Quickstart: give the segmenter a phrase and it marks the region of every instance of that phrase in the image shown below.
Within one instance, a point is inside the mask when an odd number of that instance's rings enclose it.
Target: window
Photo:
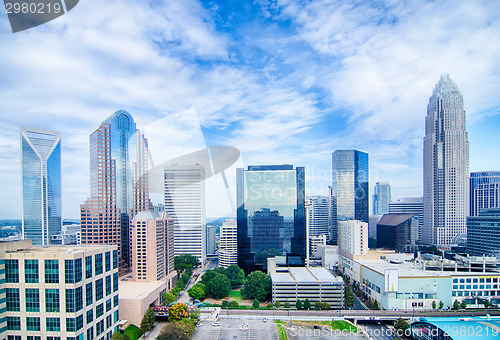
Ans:
[[[119,299],[118,295],[115,295],[113,298],[113,306],[116,307],[119,305]]]
[[[119,320],[119,310],[116,310],[114,313],[114,323],[118,322]]]
[[[77,315],[76,322],[76,329],[77,331],[83,328],[83,314],[82,314],[78,316]]]
[[[104,330],[104,320],[99,321],[96,325],[96,335],[100,335]]]
[[[93,293],[92,282],[86,284],[86,306],[92,305],[93,301]]]
[[[58,318],[51,318],[47,317],[46,320],[46,330],[49,331],[59,332],[60,330],[60,319]]]
[[[91,323],[92,322],[94,318],[93,317],[93,309],[91,309],[86,312],[86,320],[87,324]]]
[[[19,289],[17,288],[6,288],[6,303],[7,311],[20,311],[20,298]]]
[[[95,295],[96,301],[97,301],[103,298],[103,280],[102,278],[98,280],[97,280],[95,284]]]
[[[59,261],[57,260],[45,260],[45,283],[59,283]]]
[[[7,340],[21,340],[21,336],[17,336],[9,335],[7,338]]]
[[[103,264],[102,253],[95,255],[95,274],[96,276],[102,274],[103,272]]]
[[[45,292],[45,296],[46,312],[59,312],[60,310],[60,306],[59,289],[46,289]]]
[[[94,337],[93,326],[87,329],[87,339],[94,339]]]
[[[30,331],[40,331],[40,318],[38,317],[28,317],[26,318],[27,330]]]
[[[106,282],[105,280],[106,288],[106,296],[110,295],[112,293],[111,276],[112,275],[108,275],[107,277],[106,275]]]
[[[73,289],[67,289],[65,290],[66,294],[66,311],[67,313],[71,313],[76,312],[75,303],[75,290]]]
[[[82,280],[82,258],[78,258],[74,260],[75,270],[75,276],[74,274],[75,279],[75,283],[81,282]]]
[[[74,318],[66,318],[66,331],[69,332],[74,332],[76,331],[76,327],[75,320]]]
[[[106,302],[106,312],[109,312],[112,308],[112,300],[110,299],[109,298]]]
[[[19,269],[18,260],[16,259],[6,259],[5,262],[5,277],[6,283],[19,283]]]
[[[113,269],[117,269],[118,267],[118,254],[117,250],[114,250],[113,253]]]
[[[75,265],[74,260],[67,260],[66,258],[65,263],[65,282],[66,284],[71,283],[75,283]]]
[[[39,283],[39,279],[38,260],[25,260],[25,282],[28,283]]]
[[[39,289],[26,288],[25,292],[26,302],[26,311],[29,312],[40,312]]]
[[[85,276],[87,279],[92,277],[92,256],[86,256],[85,259]]]
[[[79,310],[83,309],[83,287],[77,287],[75,290],[75,306],[76,312],[81,311]]]
[[[61,338],[56,336],[49,336],[48,335],[47,340],[61,340]]]
[[[118,290],[118,273],[114,273],[113,276],[113,292],[119,291]]]
[[[105,268],[106,272],[111,270],[111,252],[106,252],[105,255]]]
[[[7,319],[7,329],[10,330],[21,330],[21,328],[20,317],[14,317],[8,316]]]
[[[112,325],[112,315],[110,314],[111,315],[107,315],[106,320],[106,328],[110,328]]]
[[[98,318],[102,316],[104,312],[104,308],[102,303],[96,306],[96,318]]]

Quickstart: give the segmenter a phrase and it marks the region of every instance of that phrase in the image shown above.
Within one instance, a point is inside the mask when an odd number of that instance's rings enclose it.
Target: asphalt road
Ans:
[[[360,324],[358,325],[362,327],[365,329],[365,334],[367,334],[368,335],[370,339],[379,340],[392,340],[398,337],[397,336],[396,334],[395,334],[383,324],[379,322],[374,322],[370,323],[366,323]]]
[[[198,327],[192,337],[193,340],[233,340],[237,339],[248,340],[277,340],[276,325],[272,320],[265,322],[262,320],[250,320],[228,319],[217,320],[221,326],[212,326],[213,321],[202,321],[203,326]],[[248,329],[242,329],[243,322],[244,323],[248,324]]]

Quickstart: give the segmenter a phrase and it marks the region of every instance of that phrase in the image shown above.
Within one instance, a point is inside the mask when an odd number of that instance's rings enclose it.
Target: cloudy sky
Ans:
[[[226,171],[234,199],[234,167],[251,164],[292,164],[306,167],[306,189],[309,194],[326,194],[331,178],[331,154],[335,149],[355,148],[369,153],[371,190],[376,181],[390,181],[394,198],[422,195],[422,140],[428,99],[441,74],[448,73],[463,93],[469,134],[471,171],[500,170],[500,17],[500,1],[428,1],[363,1],[223,0],[215,1],[167,0],[148,1],[140,0],[82,0],[73,10],[61,17],[36,28],[12,34],[5,11],[0,14],[0,186],[0,218],[21,218],[20,131],[22,125],[57,130],[62,133],[63,218],[79,218],[79,205],[89,196],[89,134],[117,109],[129,110],[148,139],[155,164],[210,145],[227,145],[240,149],[242,158]],[[219,177],[207,184],[207,215],[211,217],[231,214],[230,204]]]

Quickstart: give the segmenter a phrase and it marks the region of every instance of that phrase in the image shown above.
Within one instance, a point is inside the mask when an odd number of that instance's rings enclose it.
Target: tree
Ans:
[[[231,288],[234,289],[243,284],[245,280],[245,276],[244,272],[239,266],[235,265],[232,265],[227,268],[226,272],[226,276],[227,276],[231,283]]]
[[[189,297],[192,297],[193,299],[200,300],[204,298],[206,294],[205,292],[204,285],[200,283],[197,283],[191,288],[187,291]]]
[[[221,304],[221,308],[223,309],[227,309],[229,304],[229,301],[227,300],[223,300]]]
[[[322,303],[319,301],[318,300],[315,304],[315,309],[317,310],[321,310],[322,306]]]
[[[219,273],[224,275],[227,276],[227,269],[223,267],[217,267],[214,269],[212,270],[216,273]]]
[[[410,327],[409,323],[404,319],[403,318],[399,318],[396,322],[394,326],[394,328],[398,331],[397,334],[400,335],[405,334],[402,332],[406,332]]]
[[[290,307],[290,303],[287,301],[284,305],[285,308],[289,309]]]
[[[179,294],[182,289],[176,286],[177,287],[175,287],[170,291],[175,297],[179,295]]]
[[[196,257],[189,254],[183,254],[185,255],[176,256],[174,259],[174,269],[178,271],[183,271],[187,268],[191,267],[191,268],[199,266],[200,264],[199,260]]]
[[[322,304],[322,308],[323,310],[327,310],[331,309],[331,308],[330,304],[329,304],[325,302],[323,303]]]
[[[459,304],[458,300],[455,300],[453,305],[453,309],[458,310],[460,307],[460,302]]]
[[[140,328],[143,333],[150,331],[152,326],[155,321],[155,316],[154,312],[150,306],[147,310],[141,321]]]
[[[271,281],[270,276],[260,271],[254,271],[247,276],[244,287],[241,291],[242,295],[247,299],[255,298],[261,301],[265,300],[268,295],[270,291],[271,285]]]
[[[380,306],[378,302],[379,301],[374,300],[373,303],[373,309],[376,310],[380,310]]]
[[[260,304],[257,298],[255,298],[252,305],[254,309],[255,309],[259,308]]]
[[[297,299],[296,303],[296,307],[299,311],[300,310],[303,308],[303,305],[300,299]]]
[[[236,308],[240,305],[239,304],[236,300],[232,300],[230,303],[230,307],[232,308]]]
[[[167,305],[174,302],[175,300],[175,295],[170,292],[164,292],[162,297],[164,305]]]
[[[304,306],[303,304],[304,309],[309,310],[311,308],[311,304],[308,298],[307,297],[305,301],[304,302]]]
[[[484,300],[484,306],[485,308],[489,308],[490,304],[491,303],[487,300]]]
[[[436,301],[433,301],[432,304],[432,309],[435,310],[437,306]]]
[[[207,270],[203,276],[202,274],[202,283],[206,285],[208,285],[208,284],[212,278],[216,276],[217,274],[218,273],[213,270]]]
[[[439,304],[439,309],[441,310],[444,306],[444,305],[443,301],[440,301]]]
[[[460,307],[463,309],[466,309],[467,305],[466,301],[464,299],[461,304],[460,303]]]
[[[190,340],[190,334],[191,328],[187,324],[180,322],[169,322],[164,327],[159,336],[155,339],[160,340]]]
[[[282,306],[281,305],[280,301],[277,300],[274,304],[274,307],[278,309]]]
[[[114,333],[113,332],[112,340],[129,340],[129,336],[128,335],[121,332],[122,331],[118,331]]]
[[[207,292],[215,298],[217,299],[221,299],[229,296],[230,288],[230,284],[229,280],[225,275],[218,273],[216,273],[216,274],[209,282],[206,286],[207,290]]]
[[[187,310],[187,305],[183,303],[177,303],[168,309],[169,321],[176,321],[180,320],[189,316]]]
[[[344,289],[345,297],[345,303],[347,308],[349,308],[353,307],[354,303],[354,297],[352,292],[349,286],[347,285],[346,284]]]

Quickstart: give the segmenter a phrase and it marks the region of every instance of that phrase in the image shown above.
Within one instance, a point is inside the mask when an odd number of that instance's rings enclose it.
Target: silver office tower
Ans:
[[[424,143],[424,171],[423,175],[424,199],[424,223],[422,237],[423,244],[449,245],[455,235],[466,232],[466,218],[469,212],[469,148],[463,97],[455,83],[446,74],[441,77],[430,98],[427,108]]]
[[[21,127],[21,161],[22,183],[22,216],[23,238],[32,240],[33,245],[48,245],[51,235],[61,232],[61,170],[60,133],[55,131],[33,128]]]
[[[332,155],[332,185],[331,189],[332,201],[332,232],[331,239],[336,243],[338,236],[338,221],[352,220],[356,220],[369,223],[369,196],[368,179],[369,173],[368,154],[357,150],[336,150]]]

